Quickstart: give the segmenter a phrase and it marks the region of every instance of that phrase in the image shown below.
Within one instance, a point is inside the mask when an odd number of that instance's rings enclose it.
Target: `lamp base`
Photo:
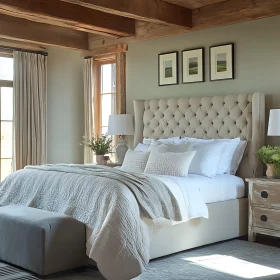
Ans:
[[[117,164],[121,165],[123,163],[125,155],[128,149],[128,148],[125,141],[121,135],[119,139],[118,146],[116,147],[117,163]]]

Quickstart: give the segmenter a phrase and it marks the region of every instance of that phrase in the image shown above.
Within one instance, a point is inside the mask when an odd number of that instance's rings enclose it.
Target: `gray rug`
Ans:
[[[140,276],[135,279],[140,280],[230,280],[245,279],[268,280],[280,280],[280,249],[255,243],[250,243],[245,241],[235,240],[211,245],[161,258],[150,262],[147,270]],[[75,271],[49,277],[46,279],[55,280],[105,280],[96,269],[83,269],[85,270]],[[0,280],[38,280],[38,278],[17,268],[15,268],[6,264],[0,263]]]

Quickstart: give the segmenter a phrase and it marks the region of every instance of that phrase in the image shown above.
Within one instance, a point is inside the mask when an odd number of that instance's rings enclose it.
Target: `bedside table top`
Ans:
[[[253,183],[263,185],[263,184],[268,185],[280,185],[280,179],[273,179],[262,177],[264,178],[246,178],[245,181],[249,183]]]

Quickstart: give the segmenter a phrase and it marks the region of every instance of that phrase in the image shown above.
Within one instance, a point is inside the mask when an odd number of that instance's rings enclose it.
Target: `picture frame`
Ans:
[[[232,43],[228,43],[230,44],[227,44],[215,46],[210,47],[210,81],[227,80],[234,79],[234,48],[234,44]]]
[[[182,80],[183,84],[205,82],[205,50],[202,46],[202,48],[191,49],[182,51]]]
[[[159,86],[163,86],[174,85],[178,84],[179,79],[178,74],[178,51],[174,52],[172,52],[159,54],[158,59],[158,80]]]

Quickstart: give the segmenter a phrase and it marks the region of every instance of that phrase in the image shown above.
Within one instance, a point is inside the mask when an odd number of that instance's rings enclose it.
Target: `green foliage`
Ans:
[[[89,147],[95,154],[96,155],[104,155],[110,153],[112,149],[112,145],[113,139],[106,134],[102,134],[101,136],[95,135],[90,139],[86,138],[88,137],[83,136],[83,141],[79,144]]]
[[[274,146],[276,147],[268,146],[262,146],[257,152],[257,154],[261,161],[266,164],[274,164],[279,171],[280,168],[280,146]]]

